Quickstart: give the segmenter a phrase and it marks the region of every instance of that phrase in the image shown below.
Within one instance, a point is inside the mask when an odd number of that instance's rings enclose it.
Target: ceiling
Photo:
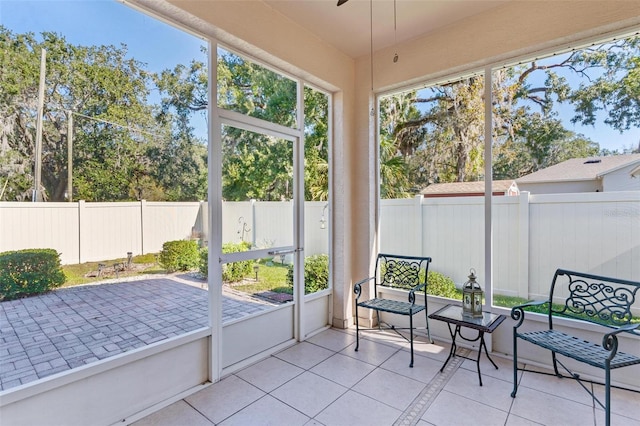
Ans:
[[[371,22],[373,22],[373,47],[375,51],[412,39],[473,15],[481,13],[506,3],[511,0],[395,0],[395,32],[394,28],[394,0],[351,0],[337,8],[337,0],[262,0],[270,7],[284,15],[296,24],[307,29],[326,42],[353,58],[369,54],[371,47]]]

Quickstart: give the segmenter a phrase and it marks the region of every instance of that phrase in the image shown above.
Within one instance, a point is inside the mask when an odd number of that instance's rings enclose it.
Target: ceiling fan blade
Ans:
[[[337,5],[338,6],[340,6],[347,2],[349,0],[338,0]]]

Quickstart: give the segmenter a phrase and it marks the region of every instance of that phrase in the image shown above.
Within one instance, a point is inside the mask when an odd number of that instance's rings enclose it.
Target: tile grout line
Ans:
[[[469,349],[463,348],[450,360],[443,372],[436,375],[412,402],[409,406],[394,423],[394,426],[408,426],[416,425],[424,414],[459,367],[470,353]]]

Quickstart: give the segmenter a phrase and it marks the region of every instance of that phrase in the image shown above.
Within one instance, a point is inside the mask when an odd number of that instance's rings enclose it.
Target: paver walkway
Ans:
[[[113,284],[90,285],[59,289],[42,295],[0,303],[0,390],[8,389],[159,341],[207,326],[208,318],[208,293],[198,283],[170,276]],[[274,305],[239,294],[225,294],[223,301],[223,322],[233,320],[267,308]]]

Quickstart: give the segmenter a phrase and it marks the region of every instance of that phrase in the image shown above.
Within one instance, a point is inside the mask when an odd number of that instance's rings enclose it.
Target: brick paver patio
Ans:
[[[0,390],[5,390],[67,370],[78,367],[207,326],[208,316],[208,302],[207,291],[198,283],[171,276],[117,283],[82,286],[60,289],[38,296],[0,303]],[[234,293],[225,293],[223,300],[223,322],[266,309],[273,304]]]

